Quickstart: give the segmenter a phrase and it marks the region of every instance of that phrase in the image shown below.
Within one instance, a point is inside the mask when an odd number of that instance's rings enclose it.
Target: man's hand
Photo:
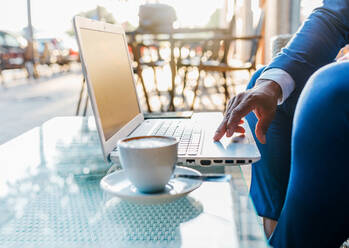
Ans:
[[[274,117],[278,101],[282,96],[282,91],[280,86],[272,80],[259,80],[253,88],[239,94],[231,99],[230,100],[227,106],[224,118],[222,122],[215,133],[214,140],[218,141],[226,134],[227,137],[231,137],[234,132],[245,133],[245,129],[239,125],[243,123],[242,118],[252,111],[253,111],[258,119],[255,130],[256,135],[258,139],[262,144],[266,144],[266,133],[269,126]]]

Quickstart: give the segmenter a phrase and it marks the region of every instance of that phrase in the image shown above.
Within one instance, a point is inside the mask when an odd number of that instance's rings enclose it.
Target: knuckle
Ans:
[[[223,122],[225,122],[229,119],[230,115],[230,112],[226,112],[224,116],[224,118]]]
[[[231,127],[236,125],[238,123],[236,123],[239,118],[238,115],[234,115],[234,116],[231,117],[233,118],[230,118],[228,123],[227,126]]]
[[[242,111],[241,107],[236,107],[232,112],[233,117],[235,117],[239,115],[240,115],[240,114]]]
[[[227,114],[231,108],[235,100],[235,96],[234,98],[231,98],[228,102],[226,106],[225,114]]]
[[[236,98],[240,100],[241,99],[244,97],[245,93],[246,92],[242,92],[237,94]]]
[[[246,96],[246,101],[250,103],[251,102],[252,102],[256,99],[256,95],[255,94],[251,92],[251,93]]]

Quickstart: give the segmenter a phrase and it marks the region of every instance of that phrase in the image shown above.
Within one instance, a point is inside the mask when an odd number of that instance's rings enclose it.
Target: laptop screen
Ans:
[[[133,81],[132,74],[127,53],[128,51],[122,34],[105,32],[81,28],[80,30],[81,36],[81,42],[83,49],[83,55],[86,66],[87,73],[95,95],[96,103],[106,141],[110,138],[130,121],[140,113],[136,91]]]

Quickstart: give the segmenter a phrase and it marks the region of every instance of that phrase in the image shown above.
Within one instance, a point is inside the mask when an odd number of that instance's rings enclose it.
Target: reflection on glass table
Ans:
[[[228,182],[206,182],[187,196],[171,203],[152,205],[143,205],[125,202],[102,191],[99,185],[101,179],[111,167],[103,159],[93,118],[66,117],[55,118],[36,128],[0,146],[0,247],[126,247],[267,247],[261,226],[258,224],[257,217],[250,202],[238,167],[231,168],[232,180]]]

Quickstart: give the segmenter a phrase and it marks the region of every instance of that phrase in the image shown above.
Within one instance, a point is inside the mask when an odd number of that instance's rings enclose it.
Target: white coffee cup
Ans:
[[[144,193],[153,193],[163,191],[171,176],[175,168],[175,165],[177,161],[177,150],[178,142],[174,137],[158,136],[141,136],[137,137],[134,137],[122,139],[118,143],[121,164],[132,184],[140,191]]]

